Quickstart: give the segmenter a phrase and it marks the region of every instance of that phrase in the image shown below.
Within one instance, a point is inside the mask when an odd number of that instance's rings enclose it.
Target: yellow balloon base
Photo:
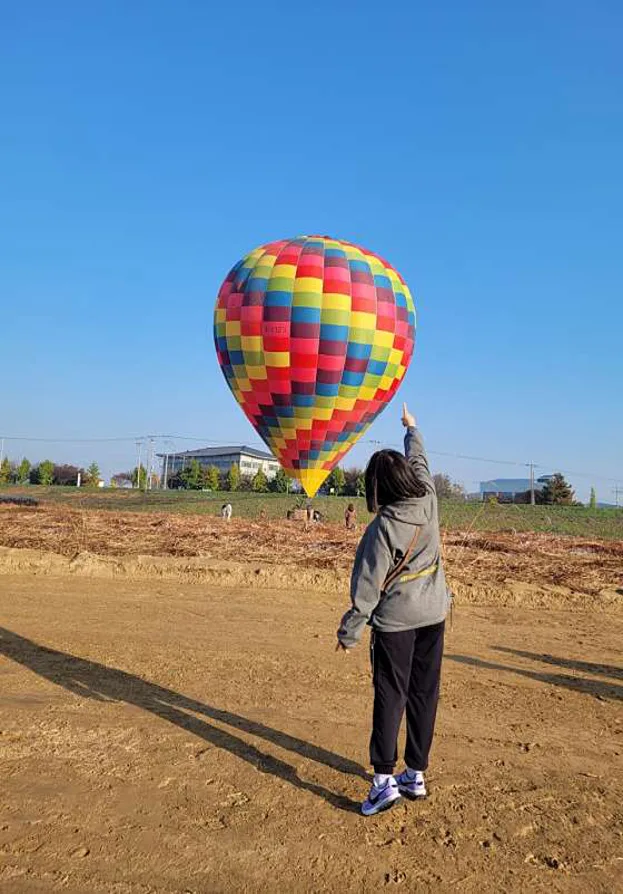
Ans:
[[[313,498],[330,473],[326,470],[322,469],[316,469],[308,468],[310,469],[286,470],[287,474],[299,480],[304,490],[308,497]]]

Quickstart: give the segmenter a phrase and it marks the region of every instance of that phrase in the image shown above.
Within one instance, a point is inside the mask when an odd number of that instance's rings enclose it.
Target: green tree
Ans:
[[[188,465],[186,465],[180,474],[180,478],[184,487],[187,489],[201,489],[202,485],[202,466],[196,458],[193,458]]]
[[[356,468],[352,468],[345,471],[345,485],[343,491],[344,494],[350,496],[361,496],[365,495],[365,475],[362,469]]]
[[[0,484],[7,484],[10,482],[12,475],[12,469],[11,464],[8,457],[4,457],[0,466]]]
[[[132,470],[131,477],[133,487],[144,488],[146,482],[147,474],[146,469],[142,463],[140,467],[136,467]]]
[[[219,472],[215,466],[211,465],[203,469],[203,486],[213,491],[218,490],[220,481]]]
[[[341,494],[344,489],[346,480],[344,471],[339,467],[334,468],[327,479],[325,487],[330,491],[333,490],[336,495]]]
[[[239,489],[240,485],[240,471],[239,466],[233,462],[227,474],[227,489],[230,491],[235,491]]]
[[[252,487],[253,491],[259,493],[263,493],[267,492],[268,488],[268,481],[266,475],[260,467],[256,473],[252,481]]]
[[[547,481],[541,493],[542,502],[549,505],[569,505],[574,503],[574,491],[561,473],[555,473]]]
[[[597,500],[595,488],[591,487],[590,493],[589,506],[592,510],[597,508]]]
[[[291,485],[290,480],[282,467],[279,467],[275,475],[269,482],[268,488],[271,492],[278,493],[285,493],[289,492]]]
[[[54,480],[54,463],[50,460],[44,460],[39,465],[37,470],[38,474],[38,483],[45,486],[49,486],[53,484]]]
[[[241,475],[239,483],[236,491],[242,492],[246,492],[248,493],[253,491],[253,478],[249,475]]]
[[[16,474],[18,483],[22,484],[26,483],[29,479],[30,472],[31,468],[31,464],[29,460],[25,458],[23,458],[19,466],[18,466]]]
[[[91,487],[98,487],[101,476],[99,467],[96,462],[92,462],[86,471],[85,478],[85,485]]]

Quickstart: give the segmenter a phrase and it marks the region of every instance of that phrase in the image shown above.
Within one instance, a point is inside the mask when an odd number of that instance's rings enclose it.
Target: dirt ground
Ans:
[[[612,892],[623,889],[623,711],[623,543],[538,535],[451,533],[444,544],[450,581],[457,598],[452,629],[447,631],[443,689],[426,803],[402,803],[387,814],[364,820],[357,811],[369,785],[367,747],[372,694],[366,645],[347,655],[334,653],[335,629],[347,602],[348,572],[358,535],[330,525],[304,530],[291,525],[145,515],[55,510],[0,512],[0,891],[15,894],[61,891],[124,894],[209,894],[216,892],[369,892],[379,890],[489,892]]]
[[[623,616],[618,608],[565,611],[489,605],[459,605],[447,637],[442,698],[426,803],[404,803],[377,818],[363,819],[356,811],[368,785],[367,751],[371,693],[365,646],[349,656],[333,652],[334,632],[345,598],[338,593],[213,587],[197,583],[0,573],[0,891],[15,894],[56,891],[172,894],[222,892],[428,890],[477,892],[616,892],[623,870],[623,789],[621,777],[623,670],[621,663]]]

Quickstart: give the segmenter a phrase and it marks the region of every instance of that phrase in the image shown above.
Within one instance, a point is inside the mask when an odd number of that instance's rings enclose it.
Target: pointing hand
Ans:
[[[402,422],[405,427],[415,427],[416,423],[415,417],[408,410],[406,402],[403,405]]]

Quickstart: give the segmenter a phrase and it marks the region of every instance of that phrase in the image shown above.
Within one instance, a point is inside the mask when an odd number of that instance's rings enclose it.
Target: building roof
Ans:
[[[507,479],[501,478],[480,482],[480,492],[511,493],[520,493],[529,490],[531,485],[530,479],[524,479],[520,478],[516,479]],[[539,490],[543,487],[535,482],[535,489]]]
[[[230,445],[232,446],[214,447],[207,447],[200,449],[185,451],[171,451],[167,454],[161,453],[156,454],[160,458],[164,458],[165,455],[179,457],[211,457],[230,456],[233,454],[240,454],[258,459],[277,462],[275,456],[269,452],[260,450],[244,445]]]

